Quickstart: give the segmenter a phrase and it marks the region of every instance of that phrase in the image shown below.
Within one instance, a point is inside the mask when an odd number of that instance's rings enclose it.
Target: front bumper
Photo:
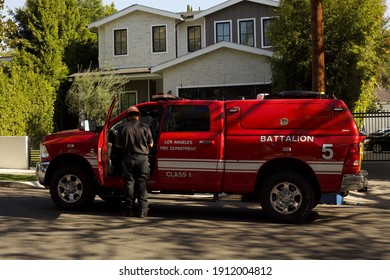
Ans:
[[[361,170],[358,175],[354,174],[345,174],[342,181],[341,188],[341,193],[344,193],[350,191],[362,190],[367,188],[368,184],[368,172],[364,170]]]
[[[38,162],[36,166],[36,175],[38,179],[39,183],[45,186],[47,185],[45,181],[46,171],[50,163],[51,162]]]

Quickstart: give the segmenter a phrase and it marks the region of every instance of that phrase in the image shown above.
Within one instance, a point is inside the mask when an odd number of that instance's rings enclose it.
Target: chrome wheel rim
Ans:
[[[300,207],[302,203],[302,194],[297,186],[289,182],[282,182],[274,186],[270,194],[270,199],[272,207],[278,212],[284,214],[291,214],[297,211]]]
[[[62,200],[68,203],[74,203],[78,201],[81,197],[83,192],[83,185],[80,179],[76,176],[72,174],[68,174],[63,176],[60,180],[58,184],[57,190],[59,195]]]

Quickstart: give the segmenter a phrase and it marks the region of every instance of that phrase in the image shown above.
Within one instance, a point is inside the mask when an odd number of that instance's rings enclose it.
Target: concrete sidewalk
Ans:
[[[390,181],[380,180],[369,180],[368,185],[368,192],[363,192],[351,191],[348,196],[343,198],[343,204],[350,205],[354,205],[369,206],[381,208],[386,208],[390,209]]]
[[[367,170],[369,174],[368,191],[364,192],[351,191],[348,196],[343,198],[343,204],[348,205],[354,205],[369,206],[381,208],[390,208],[390,163],[382,162],[368,162],[363,164],[363,169]],[[0,181],[0,186],[17,187],[44,188],[36,181],[23,182],[13,181]],[[0,169],[0,174],[30,175],[35,175],[35,169],[24,170],[6,169]]]
[[[29,169],[0,169],[0,174],[7,174],[24,175],[35,175],[35,168],[31,168]]]
[[[384,208],[390,208],[390,161],[363,161],[362,168],[368,172],[368,192],[355,192],[357,191],[350,192],[348,196],[344,198],[344,204],[363,205]]]
[[[0,180],[0,186],[17,187],[24,187],[41,188],[45,188],[37,181],[8,181]],[[35,168],[30,168],[32,169],[0,169],[0,174],[15,175],[25,175],[34,176],[35,174]]]

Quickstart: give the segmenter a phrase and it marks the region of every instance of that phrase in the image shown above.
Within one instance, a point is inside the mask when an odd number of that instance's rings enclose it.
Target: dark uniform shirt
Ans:
[[[153,141],[151,132],[149,126],[140,121],[132,119],[126,123],[123,128],[122,135],[121,143],[122,147],[122,153],[129,155],[141,155],[139,154],[148,155],[149,153],[149,148]]]

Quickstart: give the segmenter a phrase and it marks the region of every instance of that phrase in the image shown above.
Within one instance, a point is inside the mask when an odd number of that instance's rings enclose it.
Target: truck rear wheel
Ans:
[[[79,210],[84,209],[92,203],[95,197],[95,193],[93,187],[92,178],[85,173],[80,166],[69,165],[65,165],[58,170],[54,175],[50,185],[50,194],[53,201],[59,208],[66,210]]]
[[[289,171],[283,171],[271,175],[266,181],[260,191],[260,200],[263,211],[266,216],[272,220],[285,223],[296,223],[303,222],[309,215],[314,205],[315,197],[314,192],[309,183],[303,176],[297,173]]]

